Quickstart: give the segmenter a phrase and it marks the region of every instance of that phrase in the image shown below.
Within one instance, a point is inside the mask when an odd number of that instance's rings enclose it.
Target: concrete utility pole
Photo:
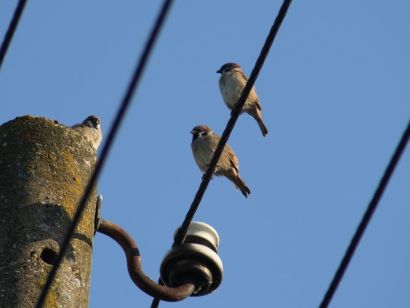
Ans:
[[[15,119],[0,126],[0,307],[33,307],[44,284],[82,194],[96,162],[96,154],[89,142],[74,130],[44,118],[25,116]],[[47,298],[45,307],[88,307],[90,274],[96,198],[94,193],[88,205]]]

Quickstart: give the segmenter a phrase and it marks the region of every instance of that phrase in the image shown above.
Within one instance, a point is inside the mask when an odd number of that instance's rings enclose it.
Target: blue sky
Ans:
[[[409,118],[410,110],[410,29],[408,1],[323,1],[294,1],[256,83],[269,135],[263,139],[254,120],[247,115],[240,116],[229,142],[240,159],[241,174],[253,192],[247,200],[224,178],[213,179],[194,220],[210,223],[220,234],[220,256],[225,266],[224,279],[219,289],[205,297],[188,299],[179,303],[162,303],[160,307],[317,307],[326,289]],[[205,123],[221,134],[230,115],[219,94],[217,69],[225,62],[238,61],[249,75],[282,1],[213,1],[176,1],[143,78],[99,182],[98,189],[104,197],[103,217],[119,224],[131,233],[141,249],[144,270],[152,279],[157,279],[162,258],[171,245],[173,232],[182,221],[201,180],[201,174],[192,157],[190,146],[192,126]],[[109,128],[161,1],[77,1],[29,1],[14,40],[0,72],[0,124],[24,114],[44,116],[72,126],[90,114],[100,115],[105,132]],[[410,307],[410,239],[409,208],[410,155],[407,149],[336,295],[330,307]],[[151,299],[134,286],[128,276],[124,256],[117,244],[98,233],[94,242],[90,307],[148,307]],[[5,0],[0,3],[0,31],[3,36],[17,1]]]

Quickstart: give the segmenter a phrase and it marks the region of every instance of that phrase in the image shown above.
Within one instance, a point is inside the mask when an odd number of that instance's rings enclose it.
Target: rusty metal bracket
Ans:
[[[130,235],[123,229],[119,226],[101,218],[98,228],[98,232],[105,234],[117,242],[121,246],[125,253],[127,261],[127,265],[129,274],[134,283],[143,291],[152,297],[167,301],[180,301],[191,295],[195,289],[195,284],[191,281],[186,281],[183,285],[176,287],[166,287],[155,282],[147,276],[145,274],[142,269],[141,258],[138,247]]]

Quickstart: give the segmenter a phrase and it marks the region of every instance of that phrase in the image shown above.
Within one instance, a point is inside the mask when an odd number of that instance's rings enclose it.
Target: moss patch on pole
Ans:
[[[33,307],[49,272],[81,197],[96,162],[96,153],[89,142],[75,130],[47,119],[39,117],[24,116],[0,125],[0,307]],[[89,287],[96,198],[95,192],[88,204],[63,263],[60,268],[46,301],[46,307],[88,307]]]

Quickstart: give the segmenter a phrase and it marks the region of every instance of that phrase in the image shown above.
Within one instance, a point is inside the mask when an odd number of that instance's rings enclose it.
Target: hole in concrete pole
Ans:
[[[44,248],[40,256],[43,261],[51,265],[53,265],[54,264],[57,257],[57,252],[49,248]]]

